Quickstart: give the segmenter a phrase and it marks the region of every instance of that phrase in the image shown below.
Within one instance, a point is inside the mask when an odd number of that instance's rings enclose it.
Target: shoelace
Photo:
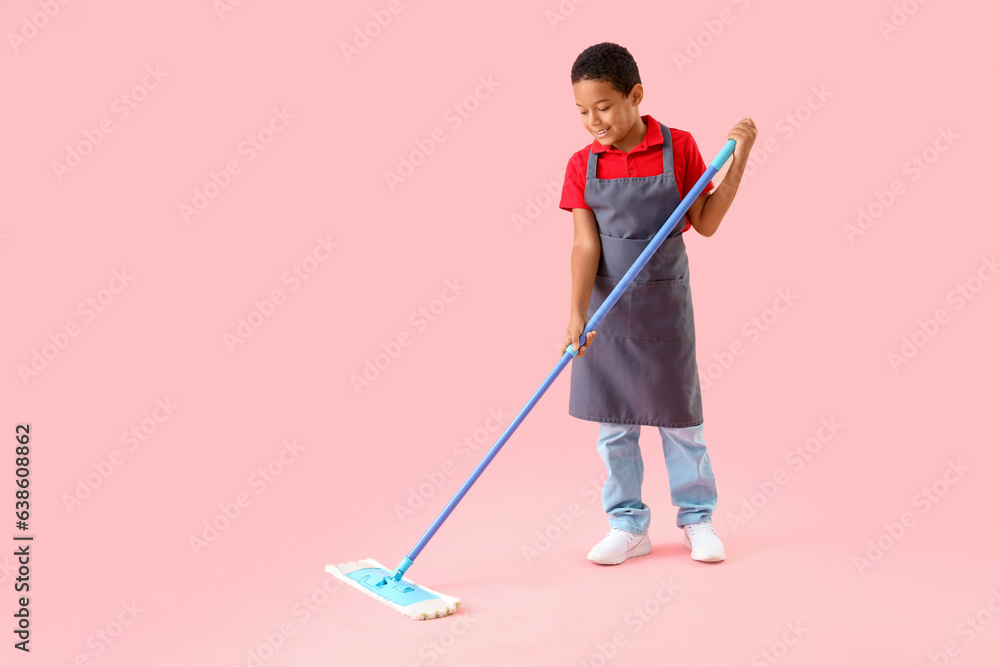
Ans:
[[[717,536],[717,534],[714,528],[711,524],[707,523],[699,523],[697,524],[692,524],[690,530],[692,534],[696,534],[702,532],[706,533],[710,533]]]
[[[605,537],[609,537],[616,531],[617,531],[626,535],[626,540],[629,544],[640,536],[625,530],[616,528],[609,531]]]

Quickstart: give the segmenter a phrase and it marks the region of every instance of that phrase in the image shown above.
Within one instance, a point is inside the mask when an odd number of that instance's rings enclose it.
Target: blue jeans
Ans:
[[[639,444],[640,425],[599,422],[598,451],[609,474],[602,491],[603,508],[609,519],[610,526],[638,534],[647,532],[650,520],[650,508],[642,502],[640,489],[643,478],[643,465]],[[717,492],[713,472],[702,433],[702,425],[682,428],[659,427],[669,479],[672,504],[678,508],[676,524],[679,528],[690,523],[710,522],[717,503]]]

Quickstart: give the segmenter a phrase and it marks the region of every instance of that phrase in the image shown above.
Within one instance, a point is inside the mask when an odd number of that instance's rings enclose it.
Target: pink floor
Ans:
[[[189,665],[522,665],[691,664],[920,665],[953,641],[958,665],[989,665],[1000,651],[1000,589],[995,519],[980,521],[969,508],[990,506],[992,496],[979,469],[973,471],[923,516],[906,494],[866,492],[859,482],[867,473],[844,469],[862,439],[844,432],[797,473],[776,461],[797,439],[768,443],[745,431],[720,427],[706,429],[722,498],[714,521],[727,547],[728,560],[714,565],[692,561],[678,538],[657,443],[644,440],[646,468],[645,501],[653,507],[652,554],[612,567],[593,566],[584,555],[607,528],[591,485],[600,482],[600,462],[586,436],[595,429],[559,414],[555,399],[533,413],[409,571],[414,580],[463,599],[455,616],[415,622],[342,585],[324,571],[325,564],[370,557],[395,566],[474,464],[430,440],[432,432],[458,433],[483,415],[453,415],[392,436],[425,444],[410,464],[350,482],[351,476],[376,466],[388,442],[370,442],[370,452],[334,458],[317,443],[263,494],[198,555],[177,537],[196,530],[194,518],[227,494],[216,488],[174,497],[140,514],[96,495],[80,512],[102,513],[106,520],[92,535],[78,534],[75,545],[38,558],[37,643],[50,645],[61,632],[60,650],[43,649],[61,666],[84,654],[94,664],[154,667]],[[423,506],[401,523],[392,506],[406,502],[406,490],[449,460],[459,469]],[[856,562],[883,533],[908,507],[917,518],[881,557],[859,570]],[[90,635],[106,624],[112,633],[120,604],[134,602],[143,610],[115,643],[99,653]],[[778,468],[790,477],[766,499],[753,493]],[[744,524],[732,527],[744,499],[760,507]],[[317,460],[338,461],[339,474]]]

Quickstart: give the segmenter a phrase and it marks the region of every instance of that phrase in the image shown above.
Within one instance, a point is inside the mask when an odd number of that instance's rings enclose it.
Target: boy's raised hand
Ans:
[[[757,128],[753,121],[748,117],[744,117],[735,125],[728,135],[727,139],[732,139],[736,141],[736,146],[733,157],[734,163],[742,165],[745,165],[749,157],[750,151],[757,135]]]
[[[574,350],[579,349],[578,356],[583,356],[586,350],[591,344],[596,332],[595,330],[588,333],[585,344],[581,347],[578,347],[580,337],[586,325],[585,321],[576,317],[572,317],[567,328],[565,337],[559,352],[560,359],[565,353],[568,346],[572,345]]]

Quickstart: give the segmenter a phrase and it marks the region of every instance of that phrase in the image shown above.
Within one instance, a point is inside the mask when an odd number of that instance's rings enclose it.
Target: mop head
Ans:
[[[379,585],[386,577],[390,577],[394,574],[372,558],[336,565],[328,564],[325,570],[372,598],[411,618],[418,620],[425,620],[448,616],[457,610],[461,599],[442,594],[417,584],[403,576],[400,581],[389,581],[383,585]]]

